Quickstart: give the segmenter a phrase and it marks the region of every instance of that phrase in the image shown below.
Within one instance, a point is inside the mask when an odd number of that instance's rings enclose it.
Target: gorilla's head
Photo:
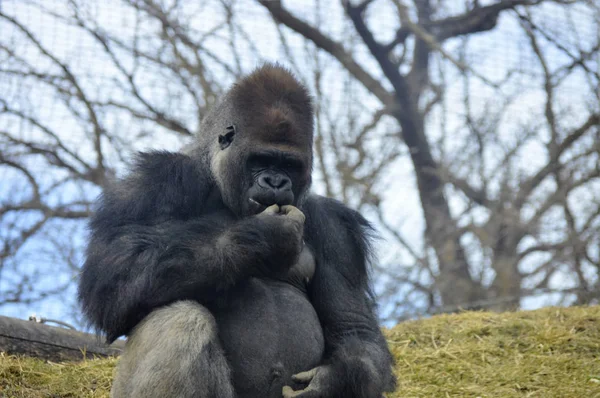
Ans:
[[[312,165],[313,111],[311,99],[306,88],[286,69],[278,65],[266,64],[234,85],[203,121],[197,149],[202,153],[221,193],[224,202],[236,215],[245,216],[255,214],[272,204],[299,206],[310,185]]]

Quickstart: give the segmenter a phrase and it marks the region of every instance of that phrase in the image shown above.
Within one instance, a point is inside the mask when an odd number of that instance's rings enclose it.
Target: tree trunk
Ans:
[[[439,276],[436,281],[435,285],[439,292],[444,306],[451,306],[456,305],[468,308],[468,303],[482,299],[481,290],[471,277],[469,270],[469,265],[464,250],[460,243],[460,238],[455,221],[451,216],[449,206],[444,193],[444,186],[438,172],[438,166],[432,155],[430,146],[424,133],[424,122],[418,110],[413,107],[409,115],[404,106],[405,111],[396,116],[402,128],[402,136],[410,151],[411,158],[417,178],[418,190],[426,224],[426,237],[435,251],[439,269]]]
[[[79,360],[96,356],[104,356],[119,355],[124,347],[124,341],[117,341],[109,346],[101,342],[98,336],[57,327],[53,327],[35,322],[0,316],[0,351],[10,354],[17,354],[30,356],[53,361],[60,361]]]
[[[520,301],[522,278],[518,268],[519,260],[517,254],[517,248],[521,234],[514,226],[519,224],[513,218],[510,224],[506,222],[511,220],[510,214],[507,214],[502,217],[504,220],[499,221],[500,226],[494,235],[497,239],[493,248],[494,252],[492,267],[496,273],[492,286],[491,292],[499,301],[489,308],[496,311],[508,311],[518,309]]]

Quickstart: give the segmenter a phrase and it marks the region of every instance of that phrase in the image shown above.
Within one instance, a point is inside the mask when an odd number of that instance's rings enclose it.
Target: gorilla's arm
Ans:
[[[298,375],[297,380],[309,383],[306,395],[302,394],[297,397],[312,397],[316,391],[309,391],[312,387],[331,397],[381,397],[383,392],[392,390],[395,382],[392,372],[392,358],[377,322],[368,277],[367,266],[370,248],[369,239],[370,225],[360,214],[347,208],[340,203],[329,199],[313,197],[308,200],[306,208],[307,221],[305,225],[305,236],[316,252],[318,265],[311,286],[311,300],[321,321],[326,342],[325,364],[315,370]]]
[[[301,223],[297,223],[300,230],[294,231],[294,222],[287,217],[262,213],[224,226],[227,216],[218,209],[211,209],[207,199],[209,193],[201,190],[212,186],[202,171],[186,155],[163,152],[141,154],[131,174],[107,188],[100,199],[99,206],[91,222],[91,234],[86,261],[82,269],[78,293],[85,313],[96,328],[106,333],[109,342],[128,332],[154,308],[182,299],[192,298],[200,301],[211,300],[219,290],[226,289],[248,275],[275,272],[282,262],[292,263],[299,252],[294,243],[301,245]]]

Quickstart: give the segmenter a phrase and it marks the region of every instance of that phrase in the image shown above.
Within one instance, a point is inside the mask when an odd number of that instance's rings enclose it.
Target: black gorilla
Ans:
[[[361,215],[338,202],[307,193],[311,182],[313,126],[312,104],[307,91],[285,68],[266,64],[235,85],[205,119],[195,144],[181,153],[153,152],[140,154],[131,173],[105,190],[91,223],[91,236],[79,287],[79,296],[84,312],[92,324],[112,341],[122,335],[129,335],[127,347],[119,365],[113,389],[113,397],[379,397],[394,386],[391,356],[377,323],[368,279],[369,239],[370,226]]]

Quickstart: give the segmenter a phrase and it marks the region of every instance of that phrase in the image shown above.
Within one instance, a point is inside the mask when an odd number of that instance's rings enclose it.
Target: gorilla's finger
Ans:
[[[296,391],[294,391],[291,387],[287,386],[284,386],[282,390],[282,394],[283,398],[291,398],[296,396]]]
[[[322,395],[318,391],[313,389],[309,387],[305,389],[294,391],[290,386],[284,386],[282,390],[282,394],[283,398],[316,398]]]
[[[259,214],[270,215],[274,215],[279,213],[280,211],[280,207],[276,204],[274,204],[268,207]]]
[[[290,218],[294,220],[303,224],[305,221],[305,217],[304,213],[297,208],[291,205],[285,205],[281,207],[281,213]]]
[[[318,367],[310,370],[293,375],[292,378],[295,382],[304,383],[310,383],[310,382],[318,372],[319,368]]]
[[[281,207],[281,212],[284,214],[290,214],[295,211],[301,212],[298,208],[292,205],[284,205],[282,206]]]

